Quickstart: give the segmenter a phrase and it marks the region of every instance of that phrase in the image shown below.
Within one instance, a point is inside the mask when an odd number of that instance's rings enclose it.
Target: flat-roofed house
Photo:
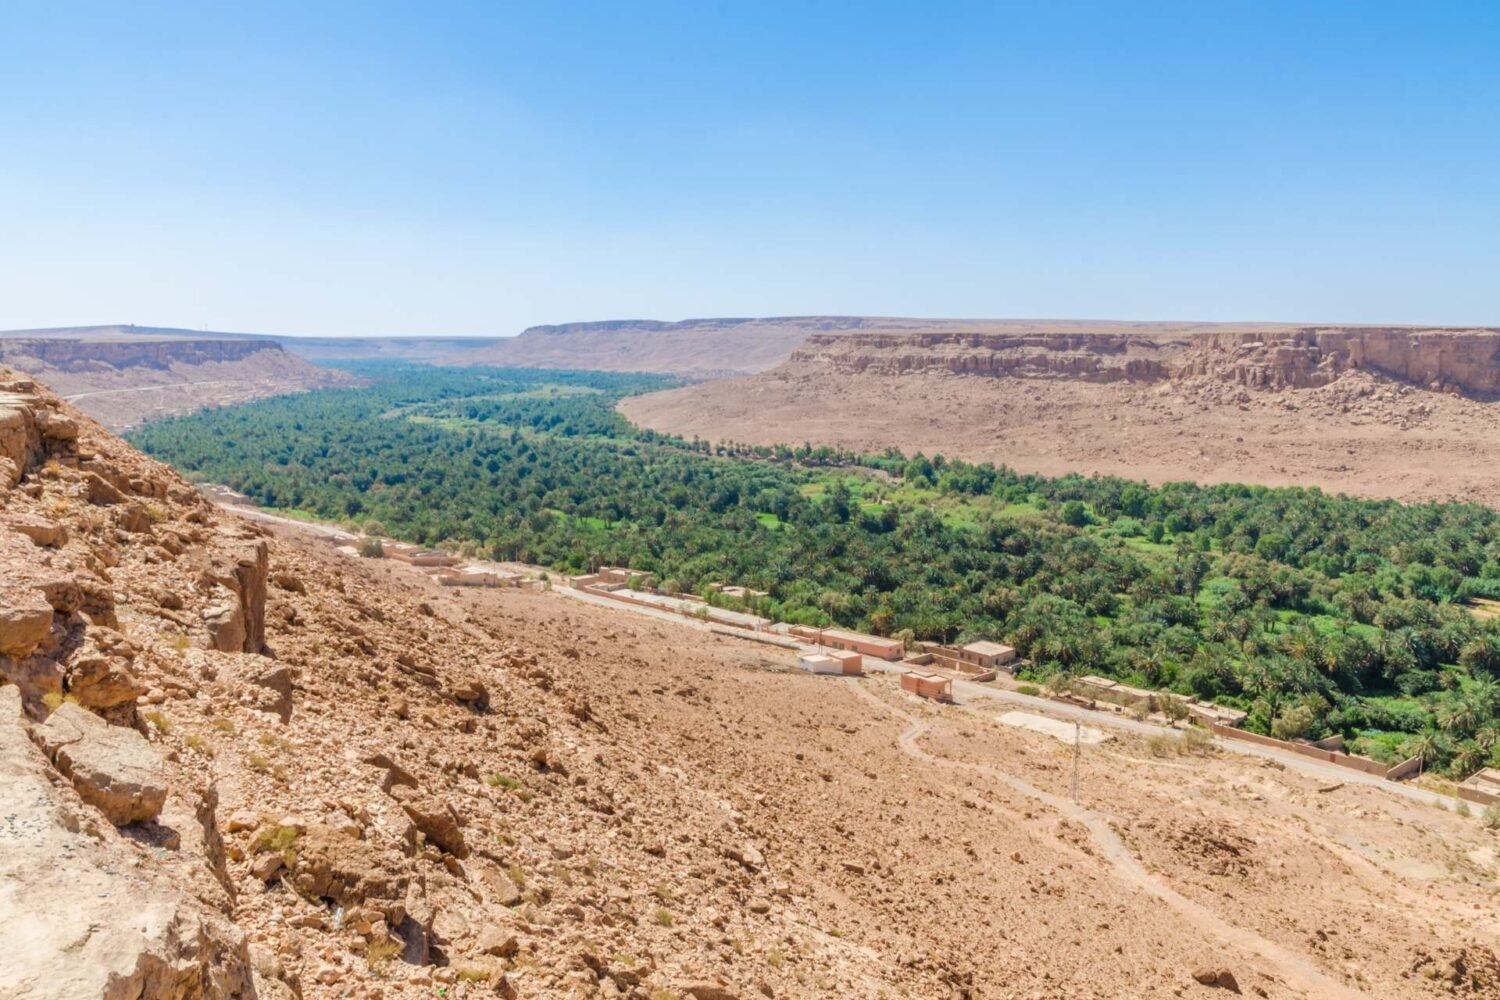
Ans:
[[[982,670],[989,670],[1012,663],[1016,660],[1016,652],[1013,647],[989,641],[975,641],[962,647],[957,651],[960,660],[978,667]]]
[[[852,651],[889,661],[899,661],[905,653],[903,641],[867,635],[834,628],[821,628],[810,626],[795,625],[790,628],[791,635],[829,648]]]
[[[912,671],[901,674],[901,685],[904,690],[923,698],[939,701],[952,702],[952,680],[938,675]]]
[[[857,652],[844,650],[829,650],[825,655],[839,663],[842,673],[850,675],[858,675],[863,673],[863,655]]]
[[[843,672],[841,664],[831,656],[818,653],[800,654],[798,661],[798,668],[817,674],[839,674]]]

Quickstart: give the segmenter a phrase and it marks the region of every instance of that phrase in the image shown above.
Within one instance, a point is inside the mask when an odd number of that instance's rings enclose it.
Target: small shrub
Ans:
[[[234,722],[227,717],[219,716],[212,721],[211,725],[215,730],[229,734],[233,734],[236,730]]]
[[[780,969],[784,962],[784,957],[783,953],[779,947],[772,947],[768,952],[766,956],[767,963],[774,969]]]
[[[64,701],[63,695],[59,692],[52,691],[45,694],[42,699],[43,705],[50,711],[54,711],[60,707]]]
[[[499,787],[509,791],[513,791],[521,787],[521,781],[508,775],[502,774],[497,772],[488,776],[486,780],[491,787]]]
[[[456,977],[459,982],[470,982],[477,983],[488,982],[492,976],[491,970],[480,967],[460,967],[456,973]]]
[[[186,746],[205,755],[210,758],[214,757],[216,752],[213,746],[206,741],[202,736],[195,734],[190,734],[183,739]]]
[[[1156,757],[1166,757],[1173,753],[1176,748],[1177,741],[1171,737],[1164,734],[1149,736],[1148,743],[1149,752]]]
[[[654,911],[653,920],[658,926],[669,927],[675,923],[675,918],[671,911],[664,907],[659,907]]]
[[[1492,830],[1500,830],[1500,805],[1491,804],[1486,807],[1482,814],[1481,821],[1485,828]]]
[[[526,884],[524,873],[518,864],[512,862],[508,868],[508,874],[511,881],[518,889],[524,889]]]
[[[379,559],[385,556],[383,544],[379,538],[364,537],[360,540],[357,547],[358,554],[362,557]]]
[[[169,719],[159,710],[153,710],[145,714],[146,721],[161,735],[166,735],[170,733],[172,729],[172,725]]]
[[[1465,800],[1459,800],[1455,807],[1455,812],[1460,816],[1467,817],[1471,815],[1471,809],[1469,803]]]
[[[1179,741],[1182,753],[1195,756],[1202,756],[1211,753],[1213,749],[1213,739],[1211,734],[1206,730],[1196,727],[1190,727],[1182,732]]]
[[[263,829],[256,835],[251,844],[251,849],[253,853],[282,852],[293,846],[300,835],[300,831],[296,827],[288,826],[271,826]]]
[[[261,774],[268,774],[271,770],[271,761],[263,755],[256,754],[252,754],[248,759],[247,765],[251,770]]]
[[[1018,687],[1018,693],[1029,696],[1035,697],[1041,695],[1041,689],[1035,685],[1029,684],[1023,684]]]
[[[391,959],[401,954],[404,949],[400,941],[391,936],[371,938],[366,947],[366,961],[372,970],[382,969]]]
[[[179,633],[174,635],[169,642],[170,648],[176,651],[181,652],[188,650],[190,643],[189,637],[185,634]]]

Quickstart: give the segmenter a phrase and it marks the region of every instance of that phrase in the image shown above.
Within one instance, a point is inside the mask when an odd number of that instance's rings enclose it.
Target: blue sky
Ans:
[[[1500,4],[1489,2],[900,3],[852,2],[114,3],[11,0],[0,6],[0,220],[0,328],[110,322],[318,334],[507,334],[533,323],[605,318],[830,313],[943,316],[1500,323]]]

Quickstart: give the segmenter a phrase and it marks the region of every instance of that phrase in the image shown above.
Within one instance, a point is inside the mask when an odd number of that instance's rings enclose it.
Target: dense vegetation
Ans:
[[[708,582],[739,582],[772,593],[759,610],[772,617],[938,639],[1005,638],[1031,658],[1036,676],[1103,673],[1245,707],[1252,728],[1285,736],[1345,734],[1363,751],[1390,760],[1415,752],[1455,774],[1466,774],[1500,754],[1500,622],[1479,618],[1465,600],[1500,596],[1500,516],[1484,506],[1359,500],[1305,489],[1170,484],[1157,488],[1115,478],[1045,478],[923,455],[852,456],[828,448],[711,446],[635,429],[612,410],[619,396],[660,386],[663,380],[637,375],[365,365],[372,387],[283,397],[151,424],[134,433],[136,443],[196,477],[231,484],[262,504],[328,519],[376,520],[395,537],[576,572],[607,563],[653,571],[673,589],[705,592]]]

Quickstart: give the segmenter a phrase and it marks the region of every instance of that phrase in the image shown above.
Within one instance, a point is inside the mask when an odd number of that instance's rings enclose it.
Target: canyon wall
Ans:
[[[1426,388],[1460,392],[1482,399],[1500,395],[1500,330],[1396,327],[1245,327],[1226,326],[1165,330],[1043,330],[1009,333],[947,331],[905,334],[848,332],[815,332],[790,356],[788,368],[807,371],[897,375],[935,373],[1149,383],[1172,379],[1211,378],[1255,388],[1311,388],[1329,384],[1345,372],[1365,370]]]

